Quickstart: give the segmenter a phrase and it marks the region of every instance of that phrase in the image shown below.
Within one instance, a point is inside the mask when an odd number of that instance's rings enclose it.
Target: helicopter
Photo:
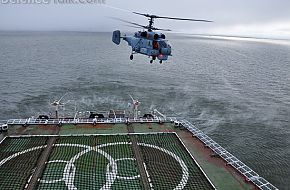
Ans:
[[[143,31],[134,32],[134,36],[121,36],[120,30],[113,31],[112,40],[115,44],[119,45],[122,39],[126,41],[128,45],[132,47],[132,52],[130,56],[130,60],[133,60],[133,54],[142,54],[147,56],[151,58],[150,62],[151,64],[157,58],[162,65],[162,61],[164,61],[168,59],[169,56],[172,56],[171,46],[166,38],[165,34],[158,32],[154,31],[172,31],[169,29],[162,29],[154,27],[154,19],[162,19],[179,20],[183,21],[206,22],[214,22],[209,20],[202,20],[185,18],[169,17],[155,15],[147,14],[136,12],[132,12],[132,13],[143,16],[148,18],[149,23],[147,26],[132,22],[116,18],[113,18],[120,21],[128,23],[130,27],[138,28],[142,28]]]

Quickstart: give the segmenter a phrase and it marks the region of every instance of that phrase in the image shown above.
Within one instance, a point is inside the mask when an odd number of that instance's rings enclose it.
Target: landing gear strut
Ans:
[[[155,59],[156,61],[156,56],[152,56],[152,60],[150,60],[151,65]]]
[[[133,60],[133,54],[130,55],[130,60]]]

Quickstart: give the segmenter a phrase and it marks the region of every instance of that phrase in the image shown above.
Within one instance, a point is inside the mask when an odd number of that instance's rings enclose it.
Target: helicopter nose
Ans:
[[[171,55],[171,48],[167,47],[168,48],[161,48],[161,54],[166,55]]]

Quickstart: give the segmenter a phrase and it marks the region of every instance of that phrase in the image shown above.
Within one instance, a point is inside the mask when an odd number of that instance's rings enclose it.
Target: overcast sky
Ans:
[[[132,0],[105,0],[105,6],[98,4],[73,4],[57,4],[53,2],[46,4],[31,4],[33,5],[7,3],[7,1],[17,1],[15,0],[0,0],[0,26],[0,30],[30,30],[85,31],[111,31],[117,29],[128,31],[133,31],[135,30],[124,26],[124,23],[107,18],[112,16],[146,25],[148,24],[146,19],[140,16],[133,14],[125,10],[155,14],[163,16],[169,16],[213,20],[215,23],[198,23],[178,21],[156,20],[155,26],[172,29],[177,32],[193,33],[200,34],[225,35],[253,36],[260,37],[290,38],[290,0],[191,0],[178,0],[174,1],[164,0],[148,0],[144,1]]]

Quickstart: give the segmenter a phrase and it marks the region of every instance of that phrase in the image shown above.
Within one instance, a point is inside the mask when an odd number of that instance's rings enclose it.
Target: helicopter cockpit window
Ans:
[[[159,41],[159,44],[161,48],[167,48],[167,43],[164,41]]]

